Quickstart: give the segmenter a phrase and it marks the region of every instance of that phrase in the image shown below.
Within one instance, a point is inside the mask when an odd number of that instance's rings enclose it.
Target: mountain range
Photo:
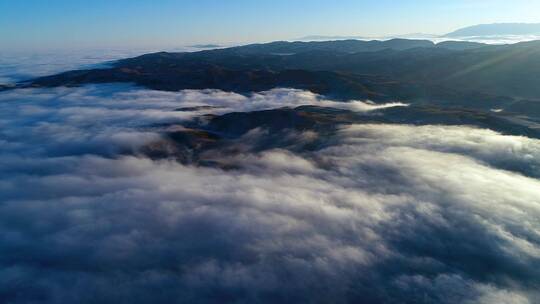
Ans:
[[[483,24],[471,26],[459,29],[453,32],[447,34],[442,37],[457,38],[461,37],[482,36],[512,35],[540,35],[540,23],[497,23],[493,24]]]
[[[540,23],[495,23],[491,24],[482,24],[465,27],[446,34],[440,35],[419,33],[400,35],[395,35],[383,37],[383,39],[395,39],[393,38],[407,39],[460,39],[472,37],[483,37],[506,36],[535,36],[540,35]],[[362,40],[375,39],[364,36],[339,36],[317,35],[311,35],[296,39],[294,40],[305,41],[341,40],[357,39]]]
[[[71,86],[95,83],[132,83],[153,89],[175,91],[185,89],[205,89],[210,88],[243,93],[267,90],[278,87],[302,89],[344,100],[351,99],[370,99],[376,102],[398,100],[414,103],[442,104],[484,109],[499,108],[522,102],[540,101],[540,41],[497,46],[468,42],[445,42],[437,44],[427,40],[394,39],[387,41],[362,41],[356,40],[313,42],[277,42],[187,53],[154,53],[117,61],[109,68],[77,70],[39,78],[20,83],[15,87],[40,87]]]

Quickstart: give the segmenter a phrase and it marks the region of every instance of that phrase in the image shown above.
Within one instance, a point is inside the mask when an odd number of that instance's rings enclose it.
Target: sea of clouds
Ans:
[[[294,153],[283,148],[235,155],[236,169],[224,169],[181,164],[172,160],[151,160],[136,152],[163,137],[158,126],[182,123],[200,115],[311,105],[338,107],[366,113],[401,104],[377,105],[366,102],[339,103],[302,90],[278,89],[246,96],[214,90],[170,92],[153,91],[125,85],[99,85],[75,88],[23,89],[0,92],[0,297],[3,303],[279,303],[287,302],[338,303],[539,303],[540,292],[540,140],[508,135],[466,126],[364,124],[344,125],[319,149]],[[212,105],[194,112],[174,111],[179,108]],[[316,134],[305,134],[304,140],[323,140]]]
[[[38,77],[51,75],[69,70],[101,68],[110,67],[111,63],[117,60],[160,51],[181,52],[201,51],[204,48],[186,46],[166,49],[94,49],[68,50],[33,51],[27,50],[23,51],[5,50],[0,49],[0,84],[11,84],[32,79]]]

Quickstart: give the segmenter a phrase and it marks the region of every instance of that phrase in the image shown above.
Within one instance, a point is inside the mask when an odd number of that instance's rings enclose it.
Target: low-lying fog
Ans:
[[[320,149],[295,153],[282,149],[237,155],[231,160],[239,165],[233,170],[183,165],[173,160],[152,160],[134,152],[163,136],[150,126],[181,123],[198,115],[310,105],[344,108],[369,113],[381,107],[367,102],[338,103],[301,90],[278,89],[246,96],[213,90],[172,92],[158,92],[118,84],[69,88],[12,90],[0,93],[0,296],[8,303],[168,303],[175,298],[187,303],[328,302],[397,303],[406,298],[410,303],[537,303],[540,299],[540,185],[540,140],[508,135],[466,126],[363,124],[345,125]],[[174,109],[205,105],[215,106],[195,112],[181,112]],[[301,141],[311,141],[316,134],[293,134]]]

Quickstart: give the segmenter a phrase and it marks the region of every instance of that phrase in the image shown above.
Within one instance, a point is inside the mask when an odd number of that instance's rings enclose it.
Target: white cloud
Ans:
[[[11,83],[28,80],[33,78],[50,75],[70,70],[109,67],[111,62],[118,60],[164,50],[162,49],[98,49],[76,50],[34,51],[13,51],[2,49],[0,52],[0,84]],[[183,47],[166,50],[173,52],[185,52],[200,51],[201,49],[190,47]]]
[[[247,96],[216,91],[159,92],[110,86],[65,89],[19,90],[0,93],[0,194],[0,295],[12,303],[39,302],[49,303],[142,302],[166,303],[178,298],[190,302],[367,302],[386,303],[405,302],[428,303],[485,302],[536,303],[540,298],[534,287],[540,285],[540,182],[537,178],[540,140],[505,135],[469,127],[363,124],[344,127],[321,148],[297,153],[281,149],[222,156],[234,169],[223,170],[120,154],[126,150],[133,151],[160,136],[157,124],[180,123],[200,113],[221,113],[303,105],[346,106],[304,91],[279,89]],[[178,108],[204,105],[220,106],[192,113],[173,111]],[[302,140],[322,140],[315,131],[289,135]],[[237,140],[248,146],[250,136],[268,136],[263,130],[256,130]],[[371,111],[371,104],[356,102],[351,107]]]

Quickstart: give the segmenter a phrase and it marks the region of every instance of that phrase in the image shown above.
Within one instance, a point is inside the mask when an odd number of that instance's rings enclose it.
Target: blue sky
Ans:
[[[540,22],[540,1],[526,0],[503,1],[499,0],[457,0],[453,1],[425,0],[405,0],[401,1],[379,0],[333,0],[174,0],[0,0],[0,49],[27,49],[169,47],[203,43],[235,43],[260,42],[283,39],[290,39],[308,35],[352,35],[375,36],[414,33],[445,33],[460,27],[481,23],[504,22]]]

